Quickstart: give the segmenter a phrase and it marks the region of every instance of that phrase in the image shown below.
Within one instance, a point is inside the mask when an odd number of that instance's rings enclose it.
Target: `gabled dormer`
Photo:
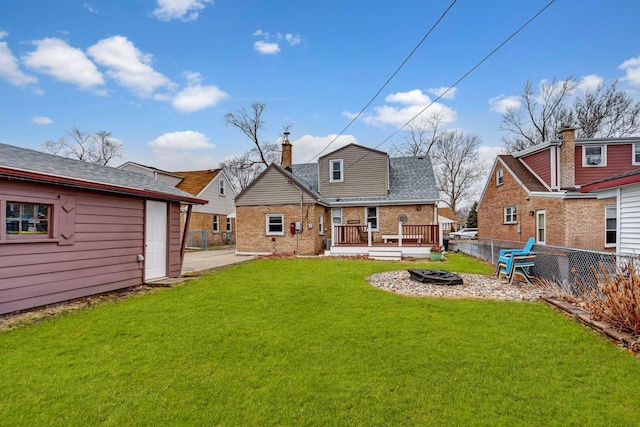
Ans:
[[[318,162],[319,193],[328,198],[367,197],[382,197],[387,196],[389,188],[389,158],[387,153],[355,144],[350,144],[320,158]]]

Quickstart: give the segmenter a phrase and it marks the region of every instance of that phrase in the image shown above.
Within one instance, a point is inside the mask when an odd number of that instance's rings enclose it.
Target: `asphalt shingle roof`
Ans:
[[[54,177],[69,178],[74,180],[86,182],[90,188],[92,184],[99,184],[103,186],[112,187],[113,191],[126,192],[130,190],[131,195],[140,192],[152,192],[166,195],[168,200],[194,200],[192,195],[165,183],[139,173],[91,163],[0,143],[0,167]]]
[[[389,192],[387,196],[340,198],[341,202],[397,201],[434,201],[439,199],[439,194],[431,162],[428,156],[423,157],[408,157],[390,158]],[[316,193],[318,189],[318,167],[317,163],[292,165],[293,175],[305,184],[308,189]]]
[[[216,169],[212,170],[189,171],[181,172],[171,172],[174,174],[185,177],[176,187],[193,195],[196,196],[220,173],[221,169]]]

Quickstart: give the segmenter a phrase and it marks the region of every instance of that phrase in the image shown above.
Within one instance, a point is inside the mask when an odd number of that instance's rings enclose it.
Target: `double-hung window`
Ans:
[[[503,184],[504,182],[504,172],[503,168],[498,168],[496,171],[496,186],[499,186]]]
[[[513,224],[517,222],[517,216],[516,205],[510,205],[504,207],[504,223],[507,224]]]
[[[226,220],[226,230],[227,232],[231,232],[232,230],[232,219],[229,217],[227,217]]]
[[[284,214],[266,214],[266,235],[277,235],[284,236]]]
[[[50,236],[51,226],[51,218],[52,206],[47,204],[14,202],[6,201],[5,224],[6,235],[36,236],[40,238]]]
[[[219,233],[219,224],[220,220],[219,215],[218,216],[217,214],[213,216],[213,232],[217,233],[218,231]]]
[[[378,207],[366,207],[365,210],[366,222],[367,224],[371,223],[371,228],[374,232],[379,230],[379,212]]]
[[[319,214],[318,219],[318,227],[319,235],[323,235],[325,234],[324,229],[324,216],[323,214]]]
[[[632,164],[635,165],[640,165],[640,144],[636,143],[632,144],[633,150]]]
[[[226,191],[226,183],[224,179],[220,179],[219,182],[219,195],[224,196]]]
[[[329,164],[330,166],[330,182],[344,182],[344,169],[343,167],[344,163],[342,159],[336,160],[330,160]]]
[[[583,146],[583,166],[588,167],[606,166],[606,145],[600,145],[598,146]]]
[[[331,212],[332,218],[332,224],[337,225],[341,225],[342,223],[342,208],[332,208]]]
[[[605,247],[615,247],[617,243],[617,209],[616,205],[609,205],[605,207]]]

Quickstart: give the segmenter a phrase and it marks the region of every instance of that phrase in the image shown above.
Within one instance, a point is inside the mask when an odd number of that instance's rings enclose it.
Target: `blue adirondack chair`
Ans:
[[[500,255],[496,267],[496,272],[499,279],[504,275],[509,279],[509,283],[511,284],[515,275],[520,275],[530,284],[530,267],[534,265],[535,254],[531,252],[535,243],[535,238],[529,238],[523,249],[504,249],[500,251]]]

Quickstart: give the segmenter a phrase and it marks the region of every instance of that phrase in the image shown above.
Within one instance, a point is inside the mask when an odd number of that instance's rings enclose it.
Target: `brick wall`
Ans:
[[[214,215],[209,213],[204,213],[192,212],[190,220],[189,230],[194,231],[206,230],[208,246],[218,246],[227,244],[227,239],[230,234],[231,236],[231,244],[235,243],[235,220],[232,218],[232,229],[231,233],[226,232],[227,216],[225,215],[219,215],[219,225],[218,232],[213,232],[213,219]],[[186,212],[181,212],[181,232],[183,232],[186,216]]]
[[[316,254],[323,250],[323,236],[319,235],[318,224],[318,215],[323,213],[325,221],[325,228],[330,226],[330,219],[322,206],[309,204],[304,204],[302,211],[302,233],[291,234],[289,228],[290,223],[300,221],[301,217],[300,205],[247,206],[238,206],[236,212],[237,219],[236,248],[238,252],[286,254],[299,254],[303,255]],[[284,235],[273,236],[266,234],[266,214],[284,214]],[[313,228],[308,228],[311,223]]]
[[[550,245],[572,247],[585,249],[604,250],[604,225],[605,205],[614,204],[613,199],[598,200],[594,198],[565,199],[558,197],[542,197],[530,196],[505,169],[503,186],[495,186],[495,170],[493,171],[478,211],[478,237],[524,242],[531,237],[536,237],[536,212],[544,209],[546,218],[546,244]],[[517,224],[504,224],[504,206],[516,205]],[[518,234],[518,223],[521,227]]]

